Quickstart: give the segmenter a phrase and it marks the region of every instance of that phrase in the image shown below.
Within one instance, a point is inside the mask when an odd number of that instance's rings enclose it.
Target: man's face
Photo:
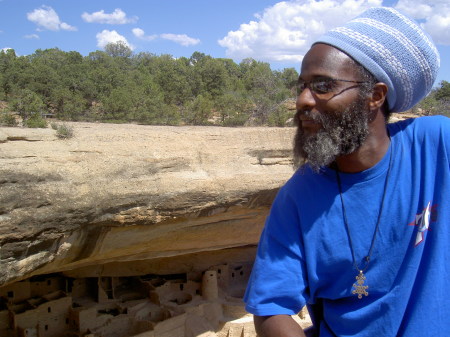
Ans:
[[[337,157],[352,153],[363,144],[369,132],[369,117],[370,113],[367,98],[360,95],[360,80],[356,74],[353,61],[345,54],[330,46],[322,44],[317,44],[306,54],[302,64],[299,82],[306,82],[297,99],[297,112],[295,119],[298,126],[294,144],[294,160],[297,166],[307,161],[316,170],[333,162]],[[332,81],[332,79],[339,79],[344,81]]]

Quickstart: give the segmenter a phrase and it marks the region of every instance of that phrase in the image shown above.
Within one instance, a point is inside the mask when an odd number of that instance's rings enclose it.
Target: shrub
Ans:
[[[56,135],[59,139],[68,139],[74,137],[74,132],[73,127],[69,126],[70,125],[63,124],[57,125],[55,124],[57,123],[52,123],[52,128],[56,130]],[[54,127],[54,124],[57,126]]]
[[[270,111],[268,115],[268,126],[284,127],[286,126],[286,122],[294,116],[294,112],[290,110],[286,109],[288,108],[281,104],[275,108]]]
[[[16,120],[15,116],[9,113],[0,113],[0,125],[5,126],[17,126],[18,124],[17,120]]]
[[[24,126],[28,127],[29,128],[47,128],[47,120],[42,117],[39,113],[34,113],[31,117],[24,121]]]

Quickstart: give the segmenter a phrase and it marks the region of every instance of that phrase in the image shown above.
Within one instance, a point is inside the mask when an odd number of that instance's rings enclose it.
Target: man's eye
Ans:
[[[334,86],[334,85],[333,81],[319,81],[313,83],[314,91],[318,93],[327,93],[332,91]]]
[[[306,86],[306,82],[302,81],[300,82],[298,82],[297,85],[297,94],[299,94],[303,92],[306,88],[307,84]]]

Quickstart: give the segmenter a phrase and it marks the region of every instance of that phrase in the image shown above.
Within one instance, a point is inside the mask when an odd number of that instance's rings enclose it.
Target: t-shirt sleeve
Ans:
[[[307,300],[306,296],[305,267],[298,211],[295,201],[287,192],[286,185],[280,191],[275,199],[261,236],[254,265],[244,298],[246,305],[246,310],[251,313],[260,316],[283,314],[293,315],[298,313],[305,304]]]

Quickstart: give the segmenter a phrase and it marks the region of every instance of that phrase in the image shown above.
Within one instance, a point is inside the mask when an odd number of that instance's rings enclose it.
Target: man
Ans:
[[[255,315],[255,325],[259,336],[305,336],[292,317],[306,304],[312,316],[315,336],[444,336],[450,335],[450,301],[447,294],[450,288],[450,119],[440,116],[418,118],[392,124],[385,124],[391,112],[408,110],[429,93],[439,66],[439,56],[432,42],[416,23],[392,8],[373,8],[346,24],[327,33],[312,46],[302,61],[296,114],[297,130],[294,149],[295,162],[302,166],[280,190],[274,202],[259,243],[257,255],[245,297],[246,309]]]

